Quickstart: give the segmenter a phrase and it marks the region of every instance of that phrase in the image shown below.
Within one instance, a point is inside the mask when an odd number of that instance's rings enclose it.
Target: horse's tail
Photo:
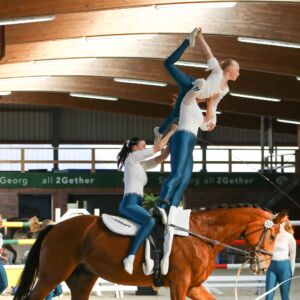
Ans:
[[[34,284],[37,277],[39,262],[39,255],[41,247],[42,242],[47,233],[55,226],[51,225],[40,232],[28,255],[24,268],[17,285],[17,289],[14,296],[13,300],[20,300],[29,299],[29,296]]]

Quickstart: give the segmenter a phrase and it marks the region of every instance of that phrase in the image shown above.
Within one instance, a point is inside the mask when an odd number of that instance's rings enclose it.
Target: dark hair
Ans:
[[[132,147],[138,144],[141,140],[141,139],[137,137],[134,137],[129,140],[128,140],[124,143],[122,148],[120,152],[118,153],[117,160],[117,165],[119,169],[122,169],[124,165],[125,161],[129,154],[130,153],[132,152]]]
[[[220,65],[221,65],[222,70],[225,71],[227,68],[235,63],[236,63],[236,61],[230,58],[226,58],[228,59],[223,60]]]

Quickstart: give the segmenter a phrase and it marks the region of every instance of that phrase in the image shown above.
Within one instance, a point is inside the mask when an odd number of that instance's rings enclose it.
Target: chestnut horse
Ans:
[[[65,280],[71,291],[72,300],[84,300],[88,299],[93,286],[99,276],[109,281],[125,285],[152,286],[152,276],[145,276],[141,266],[144,259],[144,246],[140,248],[136,256],[133,274],[131,276],[123,270],[123,258],[127,255],[132,238],[115,234],[108,230],[102,222],[101,217],[91,216],[78,216],[48,227],[41,232],[36,242],[32,247],[18,285],[14,300],[28,299],[33,300],[41,300],[61,282]],[[242,207],[244,208],[217,209],[209,211],[192,212],[190,219],[190,230],[206,237],[228,244],[243,234],[248,248],[257,250],[252,253],[259,256],[260,268],[267,268],[270,257],[263,254],[258,250],[272,251],[279,226],[271,226],[270,230],[264,227],[265,220],[272,220],[272,214],[259,208]],[[164,278],[164,284],[170,288],[171,300],[182,300],[187,298],[207,300],[215,298],[201,285],[213,271],[217,253],[222,250],[222,245],[213,246],[193,236],[189,235],[188,237],[175,237],[171,254],[169,272]],[[279,215],[273,220],[276,224],[281,220]],[[37,275],[39,279],[34,287]]]

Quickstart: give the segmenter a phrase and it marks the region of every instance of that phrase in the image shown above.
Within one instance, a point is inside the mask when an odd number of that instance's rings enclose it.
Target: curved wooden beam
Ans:
[[[99,59],[88,60],[84,59],[80,60],[62,60],[5,64],[0,65],[0,80],[6,78],[12,77],[43,76],[80,76],[117,77],[121,77],[165,82],[174,85],[175,83],[165,69],[161,60],[152,59],[114,58],[97,58]],[[237,81],[230,84],[231,90],[234,92],[271,97],[276,97],[288,100],[296,101],[300,101],[300,96],[299,83],[295,77],[284,76],[246,70],[241,70],[241,75]],[[179,67],[186,73],[197,78],[204,78],[209,74],[203,70],[205,69],[184,67]]]
[[[165,118],[171,111],[171,107],[168,105],[163,105],[150,103],[146,103],[122,99],[118,102],[102,101],[87,99],[73,98],[66,94],[52,93],[19,92],[2,98],[0,102],[7,104],[32,104],[37,105],[76,109],[90,109],[108,112],[159,118]],[[260,118],[256,116],[246,115],[240,115],[232,113],[225,113],[218,116],[218,126],[237,127],[246,129],[259,130],[260,122]],[[296,126],[287,124],[275,123],[274,130],[277,132],[292,134],[296,134]]]
[[[26,2],[19,0],[14,0],[6,1],[4,6],[1,0],[0,3],[1,5],[0,18],[8,18],[29,16],[36,15],[58,14],[62,14],[78,12],[85,12],[99,10],[103,10],[121,8],[125,8],[161,4],[174,4],[208,2],[215,2],[215,0],[165,0],[129,0],[125,1],[121,0],[101,0],[103,1],[95,0],[43,0],[42,6],[39,0],[26,0]],[[265,0],[235,0],[235,2],[265,2]],[[218,2],[231,2],[231,0],[221,0]],[[282,2],[282,0],[274,0],[271,2]],[[289,0],[289,2],[299,2],[296,0]]]
[[[124,41],[116,39],[112,40],[104,40],[96,43],[88,42],[83,39],[76,39],[23,44],[7,45],[6,55],[1,62],[2,64],[26,61],[63,58],[90,57],[111,57],[118,58],[123,57],[153,59],[158,59],[163,60],[178,47],[185,37],[185,35],[178,34],[176,35],[158,35],[148,40],[129,39]],[[235,58],[240,64],[242,69],[247,69],[278,74],[299,76],[300,62],[300,53],[298,49],[285,48],[241,43],[234,37],[207,36],[206,39],[216,57],[221,60],[230,57]],[[204,62],[205,59],[197,44],[196,47],[188,49],[181,59],[185,60],[199,62]]]
[[[52,92],[67,93],[72,92],[110,96],[114,96],[123,99],[144,103],[151,103],[163,105],[170,105],[171,101],[171,94],[178,91],[175,86],[161,87],[155,87],[118,83],[114,82],[111,78],[89,77],[65,77],[59,76],[45,79],[33,78],[27,78],[16,80],[5,79],[0,81],[0,90],[10,90],[14,88],[15,91],[33,91],[40,92],[45,91]],[[300,121],[300,102],[282,101],[278,103],[255,100],[251,100],[232,97],[227,95],[219,105],[219,109],[225,112],[233,112],[237,114],[259,115],[277,118],[283,118]],[[44,99],[44,105],[51,105],[51,103]],[[77,98],[73,99],[76,103]],[[28,104],[30,104],[30,98]]]
[[[136,33],[188,33],[195,27],[202,26],[205,33],[212,34],[244,36],[249,36],[287,41],[299,42],[300,38],[300,24],[296,21],[300,12],[300,5],[296,3],[282,3],[262,2],[258,3],[248,2],[239,2],[235,7],[229,8],[196,8],[185,9],[181,8],[177,9],[158,9],[153,6],[147,6],[87,12],[77,13],[61,14],[56,16],[55,21],[12,26],[8,26],[7,43],[9,44],[80,37],[99,35],[123,34]],[[120,7],[124,6],[119,0]],[[35,14],[33,9],[31,15]],[[62,6],[61,2],[57,6]],[[20,5],[23,9],[24,4]]]

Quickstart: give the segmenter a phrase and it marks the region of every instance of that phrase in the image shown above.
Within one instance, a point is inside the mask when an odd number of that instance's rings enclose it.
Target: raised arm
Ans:
[[[169,147],[165,147],[167,148],[162,149],[161,154],[159,156],[155,157],[155,160],[156,164],[159,164],[166,160],[169,155],[170,151],[169,152]]]
[[[171,128],[162,138],[158,143],[153,146],[154,153],[155,153],[163,149],[167,144],[170,138],[175,132],[177,128],[177,125],[173,124],[171,127]]]
[[[198,32],[197,37],[198,40],[203,53],[204,53],[204,54],[206,58],[206,60],[207,60],[213,57],[212,51],[211,50],[209,46],[205,40],[202,34],[202,29],[200,28]]]

